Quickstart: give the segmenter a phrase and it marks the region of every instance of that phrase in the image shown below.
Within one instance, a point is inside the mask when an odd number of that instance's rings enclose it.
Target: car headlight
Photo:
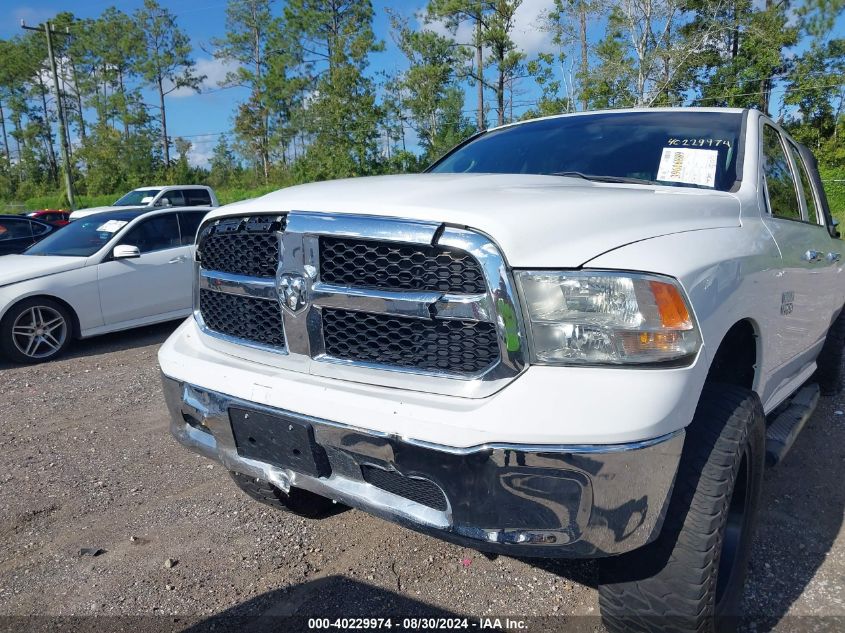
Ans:
[[[532,344],[532,359],[534,363],[570,365],[686,364],[692,361],[701,344],[700,334],[681,288],[674,279],[654,275],[583,270],[579,271],[518,271],[516,277],[526,306]]]

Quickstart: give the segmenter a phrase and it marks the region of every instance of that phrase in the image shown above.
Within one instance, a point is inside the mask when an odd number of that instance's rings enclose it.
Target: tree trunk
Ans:
[[[505,111],[504,107],[505,85],[505,79],[502,67],[505,60],[499,59],[500,69],[498,73],[498,78],[496,90],[498,118],[498,125],[500,126],[504,125],[504,117]]]
[[[58,186],[58,167],[50,124],[50,119],[46,99],[46,88],[44,85],[42,75],[39,73],[37,74],[44,118],[42,129],[42,136],[48,156],[51,179],[53,180],[55,185]]]
[[[484,97],[483,74],[483,56],[482,25],[480,10],[476,20],[476,47],[477,95],[478,102],[477,117],[477,125],[478,131],[483,131],[486,127],[484,113]]]
[[[585,90],[589,69],[588,49],[587,28],[587,10],[583,0],[579,3],[579,35],[581,51],[580,78],[581,96],[581,100],[582,110],[587,110],[589,106],[586,96]]]
[[[77,71],[72,58],[68,57],[71,70],[71,76],[73,81],[74,93],[76,97],[76,101],[78,116],[78,125],[81,139],[85,141],[86,135],[86,131],[82,99],[79,87]]]
[[[3,109],[2,102],[0,102],[0,130],[2,130],[3,143],[5,159],[7,170],[11,170],[11,160],[7,134],[5,122],[5,114]]]
[[[169,144],[167,132],[166,117],[165,102],[163,88],[163,82],[160,74],[157,79],[161,114],[162,134],[162,144],[165,167],[169,167],[170,163]]]

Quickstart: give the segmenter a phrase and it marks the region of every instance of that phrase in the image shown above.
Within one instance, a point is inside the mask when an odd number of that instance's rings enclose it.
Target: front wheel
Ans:
[[[679,469],[662,531],[656,541],[631,553],[601,560],[599,571],[599,599],[604,622],[609,631],[664,631],[709,633],[732,630],[736,623],[750,552],[751,539],[759,504],[765,460],[765,417],[756,393],[732,385],[710,384],[705,386],[693,420],[687,431]]]
[[[0,322],[0,351],[9,359],[16,363],[31,364],[43,362],[54,359],[63,353],[70,343],[73,331],[72,319],[68,309],[50,298],[34,298],[22,301],[11,308]]]

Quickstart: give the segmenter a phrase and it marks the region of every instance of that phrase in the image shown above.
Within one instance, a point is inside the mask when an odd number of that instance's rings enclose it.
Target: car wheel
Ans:
[[[841,376],[843,356],[843,348],[845,348],[845,310],[844,308],[830,328],[821,351],[816,361],[817,369],[812,380],[816,381],[819,385],[821,394],[825,396],[837,395],[841,391],[842,383]]]
[[[28,364],[39,363],[56,358],[64,352],[70,343],[73,332],[73,323],[71,315],[67,309],[57,302],[48,298],[35,298],[23,301],[12,307],[0,323],[0,350],[6,357],[14,362]]]
[[[230,475],[241,490],[254,499],[276,509],[292,513],[302,517],[315,519],[324,518],[346,510],[347,506],[336,503],[330,499],[300,488],[291,487],[290,492],[286,493],[264,480],[239,473],[230,471]]]
[[[725,384],[710,384],[705,386],[693,420],[687,431],[681,461],[661,534],[653,543],[625,555],[599,560],[599,600],[604,623],[610,632],[633,631],[713,632],[732,630],[736,625],[761,491],[765,454],[765,419],[758,396],[749,390]]]

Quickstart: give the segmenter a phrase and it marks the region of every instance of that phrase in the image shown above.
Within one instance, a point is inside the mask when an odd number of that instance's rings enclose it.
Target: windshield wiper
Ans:
[[[591,181],[600,182],[615,183],[638,184],[655,185],[660,184],[654,181],[643,179],[627,177],[621,177],[605,175],[586,174],[578,171],[563,171],[559,172],[553,172],[548,175],[572,177],[576,177]]]

